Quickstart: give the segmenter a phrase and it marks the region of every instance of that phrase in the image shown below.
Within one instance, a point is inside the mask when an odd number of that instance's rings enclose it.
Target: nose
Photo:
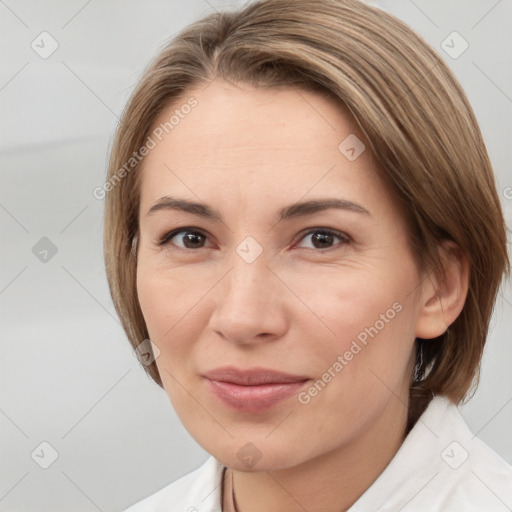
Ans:
[[[215,288],[214,298],[215,302],[215,309],[210,319],[210,327],[219,336],[226,340],[239,345],[251,345],[263,343],[281,338],[285,333],[288,327],[288,317],[285,305],[286,297],[286,287],[269,267],[264,259],[260,258],[254,262],[248,263],[236,255],[233,260],[231,269],[225,277]]]

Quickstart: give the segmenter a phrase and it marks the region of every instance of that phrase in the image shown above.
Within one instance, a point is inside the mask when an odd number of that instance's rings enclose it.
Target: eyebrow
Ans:
[[[278,212],[278,220],[282,221],[294,218],[312,215],[325,210],[332,209],[337,209],[354,212],[372,217],[369,211],[357,203],[345,199],[335,198],[325,198],[296,203],[282,208]],[[205,204],[177,198],[170,196],[164,196],[157,201],[148,211],[146,215],[150,215],[158,211],[167,210],[178,210],[190,213],[200,217],[216,221],[223,222],[222,216],[213,208]]]

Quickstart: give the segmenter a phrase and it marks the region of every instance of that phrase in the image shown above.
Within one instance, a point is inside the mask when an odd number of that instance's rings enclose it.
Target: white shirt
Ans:
[[[498,512],[512,511],[512,467],[485,443],[473,435],[454,404],[442,397],[435,397],[418,420],[387,467],[367,490],[350,508],[348,512]],[[200,467],[125,510],[124,512],[222,512],[221,495],[224,466],[210,456]]]

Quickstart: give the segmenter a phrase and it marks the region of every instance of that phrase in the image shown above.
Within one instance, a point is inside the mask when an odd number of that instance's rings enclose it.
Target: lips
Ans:
[[[308,380],[308,377],[294,375],[269,369],[261,368],[242,370],[232,367],[223,367],[208,372],[203,375],[211,380],[226,382],[246,386],[250,386],[266,384],[277,384],[298,382]]]
[[[222,403],[240,411],[249,412],[259,412],[267,410],[282,401],[298,393],[310,378],[303,376],[294,375],[265,368],[256,368],[243,370],[232,367],[221,367],[208,372],[203,375],[210,390]]]

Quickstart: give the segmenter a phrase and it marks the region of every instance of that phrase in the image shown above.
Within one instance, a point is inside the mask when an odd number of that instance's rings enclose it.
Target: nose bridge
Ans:
[[[259,313],[264,314],[263,310],[268,302],[268,290],[272,286],[270,282],[272,274],[268,268],[266,259],[261,256],[254,261],[248,262],[237,254],[232,259],[231,271],[222,292],[219,302],[225,306],[225,314],[237,317],[239,313],[245,313],[245,317],[248,318],[250,314],[255,320]]]
[[[271,286],[269,283],[272,273],[268,267],[268,251],[264,251],[262,246],[253,236],[246,236],[235,248],[230,260],[231,269],[225,293],[224,300],[238,300],[255,305],[262,302],[261,299],[262,285]]]
[[[225,338],[238,343],[248,343],[261,338],[261,334],[280,336],[285,328],[285,319],[283,313],[282,306],[279,302],[281,295],[277,290],[278,280],[268,267],[267,259],[263,253],[256,255],[254,242],[247,240],[239,245],[231,260],[230,271],[218,288],[215,297],[215,309],[211,321],[213,329]]]

